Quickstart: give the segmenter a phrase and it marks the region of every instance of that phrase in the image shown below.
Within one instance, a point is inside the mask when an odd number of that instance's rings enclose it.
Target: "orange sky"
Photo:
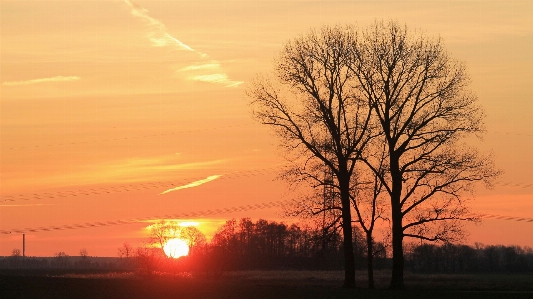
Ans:
[[[321,25],[356,23],[363,27],[378,18],[395,19],[433,35],[440,34],[452,56],[465,62],[472,79],[472,86],[486,110],[487,133],[479,148],[494,153],[497,165],[505,172],[493,190],[479,190],[473,205],[475,212],[533,218],[533,159],[531,155],[533,133],[531,85],[533,76],[533,1],[191,1],[1,1],[0,18],[0,230],[47,227],[188,213],[295,198],[283,182],[275,181],[276,169],[285,162],[276,147],[276,140],[269,131],[252,120],[245,92],[247,84],[256,73],[271,71],[274,57],[288,39]],[[84,247],[90,255],[116,256],[121,243],[140,244],[145,238],[145,222],[94,228],[36,232],[26,234],[28,255],[52,255],[60,250],[74,256]],[[533,222],[488,219],[480,225],[470,227],[469,243],[533,245],[533,240],[527,233],[533,229]],[[209,235],[226,219],[245,217],[290,221],[282,218],[279,207],[197,217],[203,221],[199,228]],[[21,234],[0,234],[0,255],[9,255],[14,248],[21,248]],[[164,194],[160,193],[177,186],[187,186]],[[125,186],[132,184],[143,187],[136,191]]]

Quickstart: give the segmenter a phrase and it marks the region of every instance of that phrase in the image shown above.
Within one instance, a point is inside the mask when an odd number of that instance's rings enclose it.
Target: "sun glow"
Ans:
[[[182,239],[176,238],[167,241],[163,248],[164,251],[167,256],[173,258],[178,258],[183,256],[187,256],[189,252],[189,247],[186,241]]]

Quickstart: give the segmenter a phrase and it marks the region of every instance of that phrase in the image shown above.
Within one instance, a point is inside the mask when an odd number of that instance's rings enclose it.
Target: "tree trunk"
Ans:
[[[403,274],[404,268],[403,243],[403,232],[401,218],[397,216],[393,216],[392,227],[392,246],[393,254],[392,277],[390,287],[390,289],[404,289],[404,284]]]
[[[390,289],[404,289],[404,284],[403,274],[404,268],[403,241],[403,232],[401,199],[402,183],[402,176],[399,169],[399,159],[394,152],[390,154],[390,164],[392,184],[391,204],[392,224],[392,248],[393,254],[392,277],[390,287]]]
[[[344,257],[344,262],[345,278],[344,282],[343,287],[348,288],[355,288],[356,285],[355,280],[355,262],[352,238],[353,238],[352,231],[351,220],[351,208],[349,196],[349,181],[345,178],[349,177],[347,175],[343,177],[341,175],[339,178],[339,183],[341,196],[342,212],[343,243]]]
[[[369,289],[373,289],[374,287],[373,263],[373,245],[372,234],[369,230],[369,232],[367,232],[367,259],[368,279],[368,285]]]

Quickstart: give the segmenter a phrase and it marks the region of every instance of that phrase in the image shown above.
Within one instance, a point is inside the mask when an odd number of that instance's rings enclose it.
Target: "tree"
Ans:
[[[64,252],[61,251],[54,254],[54,256],[57,267],[64,268],[66,268],[69,264],[68,257],[70,256]]]
[[[352,238],[352,216],[350,196],[351,180],[356,161],[361,152],[372,136],[370,112],[366,103],[353,95],[353,84],[356,78],[350,60],[354,39],[353,30],[349,27],[325,27],[289,41],[281,52],[276,63],[274,77],[257,77],[248,91],[254,115],[259,122],[271,127],[280,139],[280,144],[286,151],[289,161],[295,161],[293,170],[290,174],[294,182],[305,181],[318,188],[329,185],[339,193],[343,235],[343,247],[345,263],[344,287],[355,287],[355,265]],[[325,171],[331,173],[333,180],[325,180],[322,175]]]
[[[341,223],[342,223],[341,204],[339,199],[338,192],[334,192],[330,182],[328,186],[324,186],[323,190],[318,190],[313,194],[308,194],[297,202],[291,205],[284,206],[285,214],[290,217],[298,217],[314,231],[320,232],[313,234],[313,240],[319,247],[319,254],[323,256],[335,250],[336,240],[342,230]]]
[[[381,181],[390,198],[392,231],[393,266],[391,288],[404,288],[403,275],[404,262],[402,242],[405,236],[428,240],[449,240],[461,232],[461,220],[473,220],[465,204],[464,191],[471,191],[474,182],[481,181],[488,183],[498,172],[494,170],[490,156],[483,156],[473,148],[461,142],[483,132],[483,113],[474,94],[468,90],[469,79],[463,65],[449,57],[439,39],[433,39],[417,32],[412,32],[394,22],[378,22],[359,34],[352,50],[353,62],[349,64],[357,81],[358,97],[365,99],[380,124],[382,135],[373,141],[378,146],[384,143],[387,150],[387,172],[380,172],[378,165],[383,161],[370,157],[365,162]]]
[[[177,223],[178,222],[172,221],[168,221],[162,220],[149,226],[150,234],[150,242],[153,244],[157,244],[162,251],[167,241],[173,238],[179,238],[180,228]]]
[[[20,257],[21,255],[21,250],[17,248],[16,248],[12,250],[12,256],[15,257]]]
[[[129,243],[125,242],[122,247],[119,247],[118,250],[118,254],[120,258],[127,258],[132,257],[134,253],[134,249]]]
[[[166,243],[171,239],[177,238],[186,241],[191,253],[193,252],[195,247],[202,246],[206,244],[206,238],[204,234],[195,227],[191,226],[184,226],[180,225],[178,221],[172,220],[160,220],[162,221],[153,224],[149,226],[150,234],[150,242],[157,245],[157,247],[160,247],[162,251]]]
[[[190,253],[194,252],[195,248],[199,247],[204,246],[207,244],[207,240],[204,234],[197,228],[193,226],[188,226],[184,227],[179,227],[181,228],[180,233],[180,238],[184,239],[187,243],[190,248]]]
[[[358,171],[355,179],[359,182],[352,185],[355,186],[350,195],[357,218],[357,221],[365,234],[366,239],[367,259],[368,285],[370,289],[374,289],[373,261],[375,255],[380,253],[386,249],[383,245],[376,249],[376,244],[374,237],[374,230],[378,220],[388,220],[385,215],[386,210],[383,196],[384,190],[383,182],[380,180],[380,176],[385,172],[386,151],[383,150],[383,146],[379,151],[374,146],[370,154],[376,158],[379,163],[375,169],[379,175],[375,175],[374,173],[364,169]]]
[[[120,259],[120,263],[121,267],[125,268],[129,268],[133,267],[134,263],[135,250],[128,242],[124,242],[126,243],[123,243],[123,246],[118,248],[118,255]]]

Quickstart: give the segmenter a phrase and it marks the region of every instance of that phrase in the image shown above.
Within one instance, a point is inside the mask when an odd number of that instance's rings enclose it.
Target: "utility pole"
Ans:
[[[24,259],[25,257],[25,234],[23,234],[23,240],[22,249],[23,247],[22,251],[22,255]]]

